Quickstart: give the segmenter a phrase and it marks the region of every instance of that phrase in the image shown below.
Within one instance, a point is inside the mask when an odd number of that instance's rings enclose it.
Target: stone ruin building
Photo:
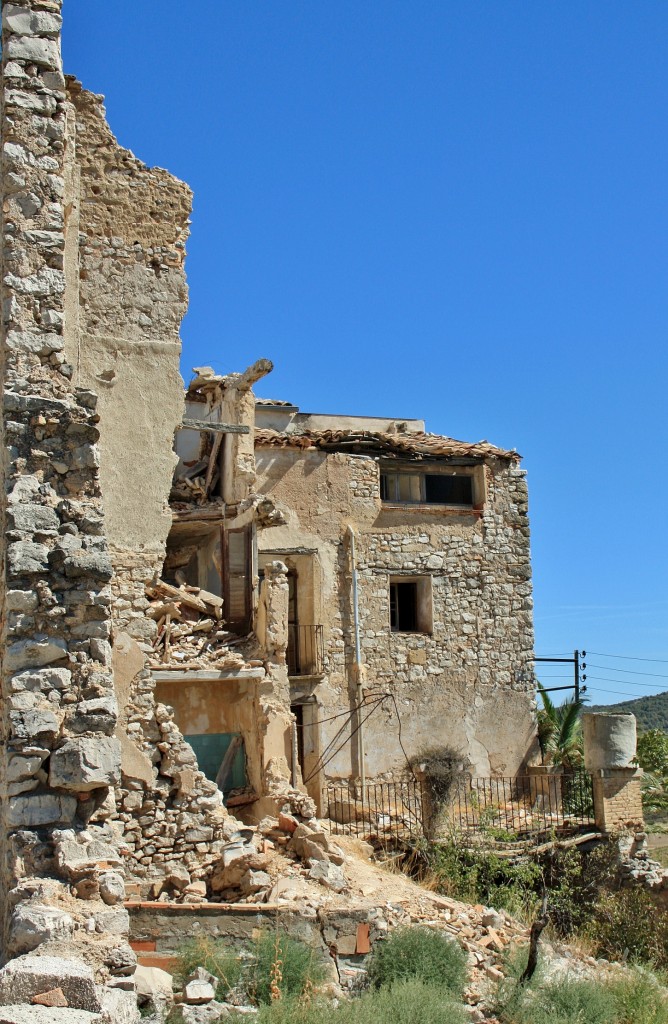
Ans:
[[[204,367],[187,391],[187,423],[206,421],[206,430],[180,430],[175,444],[179,458],[172,495],[173,520],[161,584],[151,592],[157,602],[148,614],[162,617],[153,672],[159,701],[175,709],[176,722],[203,759],[213,758],[208,774],[213,780],[230,743],[238,743],[236,774],[231,769],[224,786],[234,787],[227,806],[262,795],[258,716],[246,681],[239,683],[210,659],[228,658],[230,635],[202,632],[196,641],[188,623],[166,626],[167,600],[188,588],[206,601],[221,602],[225,630],[254,634],[262,649],[270,650],[262,594],[279,576],[287,593],[287,619],[280,626],[283,647],[273,665],[274,695],[292,721],[292,747],[285,741],[292,783],[304,785],[321,815],[328,814],[328,788],[334,783],[380,782],[405,775],[406,761],[428,747],[447,746],[470,765],[473,774],[513,776],[537,758],[534,702],[532,608],[526,482],[517,454],[483,443],[467,444],[424,432],[424,422],[303,414],[289,403],[255,399],[248,390],[240,407],[235,377],[219,377]],[[255,511],[234,514],[231,504],[250,486]],[[213,630],[215,608],[199,611]],[[228,493],[225,475],[231,468],[236,490]],[[243,423],[249,434],[223,433]],[[278,683],[278,662],[289,679]]]
[[[60,51],[61,0],[16,0],[2,4],[2,366],[5,488],[3,494],[1,841],[2,950],[13,971],[0,978],[0,1004],[12,990],[20,1003],[58,983],[74,1007],[131,1020],[133,957],[125,895],[146,899],[168,889],[194,901],[206,898],[215,875],[226,898],[252,898],[263,886],[250,856],[235,877],[224,872],[244,839],[238,818],[252,822],[283,808],[305,818],[326,813],[331,780],[359,782],[395,777],[425,745],[448,744],[481,773],[514,774],[535,756],[531,592],[526,484],[516,453],[425,434],[422,422],[308,415],[284,402],[256,401],[252,388],[272,368],[267,359],[225,377],[200,367],[184,393],[179,367],[179,327],[188,303],[184,264],[191,190],[164,170],[148,168],[114,140],[100,98],[63,73]]]

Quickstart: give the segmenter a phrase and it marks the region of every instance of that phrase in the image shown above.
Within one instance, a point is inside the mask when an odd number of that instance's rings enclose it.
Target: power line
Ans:
[[[620,691],[611,690],[606,688],[601,688],[588,686],[588,691],[591,690],[595,692],[604,693],[609,693],[625,697],[633,701],[643,699],[636,695],[632,694],[627,691],[626,692]]]
[[[601,681],[611,682],[615,684],[623,683],[622,684],[634,687],[651,688],[661,687],[662,684],[658,683],[657,684],[641,682],[633,680],[619,679],[604,677],[599,677],[596,675],[588,675],[587,679],[594,679]],[[668,690],[668,685],[666,685],[663,689]],[[665,681],[668,684],[668,680]]]
[[[636,671],[624,668],[620,669],[617,669],[611,666],[605,666],[589,662],[589,667],[597,668],[608,671],[613,671],[617,673],[621,673],[637,675],[660,678],[668,681],[668,676],[660,673],[644,672]]]
[[[668,659],[656,659],[633,656],[627,656],[611,654],[607,654],[599,652],[589,651],[588,653],[591,655],[608,658],[656,663],[668,664]]]

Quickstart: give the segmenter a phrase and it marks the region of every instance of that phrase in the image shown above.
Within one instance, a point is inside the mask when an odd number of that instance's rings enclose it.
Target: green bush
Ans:
[[[301,942],[281,933],[262,932],[254,942],[248,967],[246,984],[249,997],[257,1004],[266,1004],[272,1001],[272,980],[280,992],[282,997],[299,996],[311,985],[316,985],[324,979],[325,973],[324,965],[313,950]]]
[[[539,986],[534,984],[523,987],[516,983],[506,995],[504,1005],[500,1008],[499,1017],[506,1024],[618,1024],[615,997],[609,988],[596,982],[568,977],[564,977]]]
[[[177,966],[174,974],[175,982],[179,988],[183,987],[187,979],[196,968],[201,966],[219,979],[216,995],[218,999],[224,1000],[231,990],[235,989],[242,982],[245,967],[243,959],[221,941],[208,936],[202,936],[186,941],[177,952]]]
[[[460,998],[466,981],[466,956],[457,943],[441,932],[425,927],[402,927],[394,930],[387,939],[375,945],[367,966],[370,983],[378,989],[406,979],[416,979],[428,984],[437,985]]]
[[[604,1021],[608,1024],[668,1024],[668,1004],[666,992],[652,972],[644,968],[626,968],[611,980],[582,980],[571,975],[545,982],[545,962],[540,958],[538,969],[529,983],[523,986],[518,983],[526,965],[528,950],[524,947],[510,947],[504,958],[506,979],[498,988],[495,1011],[502,1024],[597,1024]]]
[[[261,1007],[258,1024],[417,1024],[463,1024],[468,1019],[462,1006],[440,986],[427,984],[416,979],[409,979],[378,990],[371,990],[357,998],[344,1001],[337,1007],[321,1002],[306,1002],[302,1000],[282,999]]]
[[[661,988],[655,977],[647,970],[637,968],[625,972],[624,976],[614,981],[610,986],[614,997],[618,1016],[614,1024],[668,1024],[668,1003],[665,990]]]
[[[638,886],[602,895],[594,909],[593,916],[586,933],[595,941],[598,955],[613,960],[625,960],[645,962],[662,969],[668,968],[668,915],[666,911],[658,908],[647,891]]]
[[[541,866],[528,857],[515,862],[500,857],[490,850],[468,850],[456,837],[451,840],[432,844],[425,841],[417,843],[404,862],[404,870],[419,881],[427,881],[441,893],[471,903],[480,903],[530,917],[540,901],[542,879]]]

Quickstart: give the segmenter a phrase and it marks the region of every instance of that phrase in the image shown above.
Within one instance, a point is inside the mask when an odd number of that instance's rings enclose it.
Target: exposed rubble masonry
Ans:
[[[73,367],[65,354],[65,160],[70,112],[60,61],[60,0],[19,0],[2,6],[2,358],[4,471],[6,486],[1,509],[3,546],[1,667],[3,699],[1,768],[3,955],[37,954],[38,966],[17,959],[15,971],[30,986],[40,974],[39,963],[56,962],[65,989],[71,977],[83,1010],[101,1008],[94,982],[110,981],[133,971],[134,957],[125,940],[128,926],[121,859],[109,819],[114,810],[113,790],[120,780],[120,747],[114,732],[118,715],[110,666],[112,568],[99,485],[99,419],[96,393],[72,381]]]

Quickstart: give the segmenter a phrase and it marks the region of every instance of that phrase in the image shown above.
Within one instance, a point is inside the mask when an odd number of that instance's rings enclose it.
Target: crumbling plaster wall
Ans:
[[[184,411],[183,383],[179,371],[180,344],[179,327],[188,305],[184,263],[192,195],[188,186],[160,168],[150,168],[117,143],[106,121],[102,98],[84,90],[76,80],[67,79],[73,145],[69,147],[72,165],[67,177],[68,226],[66,264],[68,278],[66,332],[66,355],[73,368],[75,381],[99,393],[101,485],[104,494],[110,548],[115,571],[115,617],[120,627],[140,639],[153,627],[141,614],[146,603],[142,584],[161,568],[171,517],[168,500],[174,466],[173,437]]]
[[[486,502],[481,514],[422,507],[391,509],[380,502],[378,461],[365,456],[271,448],[256,450],[259,489],[273,498],[289,523],[260,538],[260,545],[270,542],[273,553],[297,547],[317,549],[321,583],[313,610],[325,627],[325,679],[314,688],[324,717],[351,705],[354,651],[349,555],[344,536],[348,524],[356,530],[362,658],[367,668],[367,688],[394,693],[401,716],[403,744],[409,755],[430,744],[449,744],[468,756],[477,774],[513,774],[535,755],[532,604],[526,479],[515,463],[489,458],[485,467]],[[392,633],[389,626],[389,575],[426,576],[432,581],[433,633]],[[365,726],[366,777],[378,778],[404,765],[393,706],[389,703],[372,715]],[[331,777],[358,775],[355,743],[330,762],[325,772]],[[333,727],[323,725],[322,747],[328,743]]]

